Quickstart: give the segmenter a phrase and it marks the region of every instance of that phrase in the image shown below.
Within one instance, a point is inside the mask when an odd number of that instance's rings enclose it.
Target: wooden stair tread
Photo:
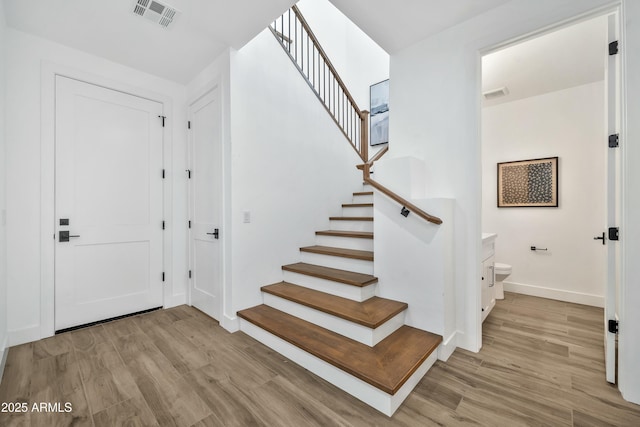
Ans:
[[[337,269],[316,265],[304,263],[303,262],[282,266],[283,270],[306,275],[338,282],[345,284],[359,287],[363,287],[378,282],[377,278],[371,275],[344,270]]]
[[[330,220],[341,221],[374,221],[373,217],[347,217],[341,216],[343,217],[330,217]]]
[[[316,235],[330,236],[343,237],[360,238],[369,239],[373,239],[373,232],[348,231],[336,230],[325,230],[323,231],[316,231]]]
[[[346,203],[341,205],[344,208],[351,208],[368,207],[372,207],[375,205],[372,203]]]
[[[262,291],[288,300],[344,319],[372,329],[376,328],[403,311],[409,306],[405,303],[375,296],[363,302],[358,302],[282,281],[278,283],[262,287]]]
[[[370,191],[366,192],[354,192],[353,195],[356,196],[366,196],[375,194],[372,192],[374,191]]]
[[[373,348],[318,326],[264,305],[259,306],[237,312],[238,316],[301,349],[391,395],[395,394],[431,353],[435,350],[443,339],[439,336],[404,325]]]
[[[369,261],[374,261],[374,255],[372,251],[359,250],[342,248],[323,246],[316,245],[314,246],[304,247],[300,248],[300,251],[304,252],[320,254],[339,257]]]

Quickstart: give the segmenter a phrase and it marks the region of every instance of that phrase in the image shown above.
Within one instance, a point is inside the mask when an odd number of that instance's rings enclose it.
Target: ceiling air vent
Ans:
[[[502,87],[500,88],[491,90],[483,92],[483,97],[484,95],[485,100],[491,100],[505,96],[509,94],[509,91],[507,87]]]
[[[179,13],[179,11],[171,6],[162,3],[154,0],[135,0],[134,3],[133,13],[143,17],[167,29],[175,19]]]

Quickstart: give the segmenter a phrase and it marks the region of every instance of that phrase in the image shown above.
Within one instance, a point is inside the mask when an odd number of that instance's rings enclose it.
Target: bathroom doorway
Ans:
[[[617,126],[616,111],[610,119],[610,106],[618,101],[606,98],[616,86],[617,74],[611,72],[611,61],[607,54],[611,37],[610,28],[615,28],[615,15],[601,15],[583,19],[487,53],[482,59],[482,225],[484,233],[496,233],[494,262],[511,265],[511,273],[503,282],[505,291],[516,294],[603,308],[609,302],[608,316],[615,316],[616,293],[607,295],[610,281],[616,282],[615,242],[609,241],[608,228],[616,214],[615,164],[617,155],[607,144],[611,121]],[[515,185],[525,186],[520,193],[532,206],[498,207],[499,186],[498,163],[516,162],[557,157],[557,173],[549,172],[549,181],[531,180],[531,168],[524,171],[529,176]],[[541,186],[557,191],[557,207],[539,207],[531,195]],[[609,353],[607,360],[613,363],[616,354]],[[609,339],[609,350],[615,347]],[[500,310],[499,301],[495,309]]]

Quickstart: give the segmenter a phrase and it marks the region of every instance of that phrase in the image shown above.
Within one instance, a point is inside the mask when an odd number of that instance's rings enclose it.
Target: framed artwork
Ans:
[[[497,163],[497,207],[558,207],[558,156],[549,158]]]
[[[389,139],[389,81],[388,79],[370,86],[370,146],[388,143]]]

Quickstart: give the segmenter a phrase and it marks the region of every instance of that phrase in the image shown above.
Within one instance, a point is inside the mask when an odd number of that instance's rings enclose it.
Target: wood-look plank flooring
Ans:
[[[640,407],[624,401],[615,387],[604,381],[601,309],[507,293],[505,300],[499,301],[483,325],[483,347],[479,354],[457,349],[446,364],[438,360],[391,419],[383,415],[240,332],[230,335],[214,321],[192,308],[181,306],[68,333],[11,348],[0,390],[0,402],[71,402],[73,409],[70,413],[0,413],[0,426],[296,426],[541,426],[640,426]]]

